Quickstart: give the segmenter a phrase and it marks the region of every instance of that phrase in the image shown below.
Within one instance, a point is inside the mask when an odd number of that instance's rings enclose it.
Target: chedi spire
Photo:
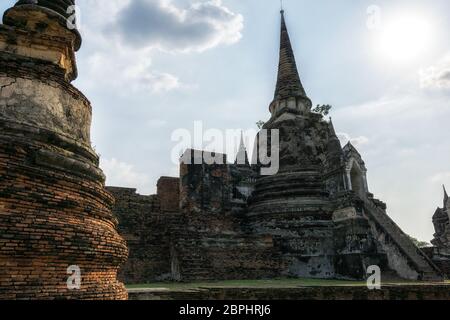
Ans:
[[[443,185],[444,195],[444,204],[443,209],[445,210],[449,204],[448,201],[449,203],[449,197],[445,187],[445,185]]]
[[[300,79],[295,58],[287,28],[284,15],[284,10],[281,10],[281,24],[280,47],[278,75],[274,99],[275,100],[281,100],[293,97],[301,97],[309,100],[304,89]]]
[[[241,134],[241,137],[239,149],[236,157],[235,164],[240,165],[249,165],[249,162],[248,155],[244,140],[244,136],[242,132]]]

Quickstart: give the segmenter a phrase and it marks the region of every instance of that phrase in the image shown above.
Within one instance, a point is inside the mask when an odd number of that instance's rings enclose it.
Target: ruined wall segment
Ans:
[[[107,188],[112,194],[116,200],[113,212],[119,221],[119,232],[126,241],[129,249],[129,257],[127,261],[121,268],[119,274],[119,279],[128,284],[139,284],[172,279],[171,271],[170,236],[170,231],[173,214],[164,212],[161,210],[163,206],[160,195],[153,195],[147,196],[138,194],[135,189],[112,187]],[[175,195],[172,193],[162,194],[162,198]]]
[[[179,212],[180,202],[180,179],[172,177],[161,177],[157,183],[157,194],[159,199],[162,212]]]
[[[180,240],[176,244],[181,278],[186,280],[249,279],[268,278],[276,276],[281,268],[281,261],[279,251],[271,235],[262,233],[258,234],[249,232],[243,218],[247,205],[240,206],[242,199],[248,197],[247,188],[252,188],[253,172],[249,166],[232,164],[227,163],[225,155],[213,154],[208,152],[188,149],[182,157],[180,168],[181,191],[180,206],[184,228],[180,230]],[[223,164],[208,164],[203,160],[221,156],[224,160]]]
[[[74,1],[40,1],[36,5],[21,0],[17,5],[6,12],[0,30],[0,255],[0,299],[127,299],[125,286],[116,279],[119,266],[127,257],[127,245],[117,232],[117,220],[111,214],[114,198],[104,188],[105,177],[99,167],[99,159],[90,144],[91,106],[87,98],[69,83],[77,76],[75,53],[82,41],[77,31],[67,29],[66,18],[54,10],[55,6],[64,11]],[[81,269],[81,285],[79,289],[69,290],[67,268],[74,264]]]
[[[127,241],[129,249],[129,259],[120,270],[119,277],[126,283],[134,284],[168,280],[184,281],[269,278],[276,276],[281,264],[280,256],[271,236],[247,233],[240,219],[245,210],[240,198],[233,198],[230,192],[232,188],[230,172],[238,169],[233,165],[225,164],[212,167],[192,162],[192,164],[181,163],[181,178],[161,177],[158,182],[156,195],[146,196],[137,194],[135,189],[112,187],[107,188],[115,197],[114,213],[119,220],[119,232]],[[236,182],[236,186],[248,186],[244,175]],[[225,186],[224,190],[216,187],[220,185]],[[222,183],[222,178],[229,182]],[[237,202],[240,205],[230,205]]]

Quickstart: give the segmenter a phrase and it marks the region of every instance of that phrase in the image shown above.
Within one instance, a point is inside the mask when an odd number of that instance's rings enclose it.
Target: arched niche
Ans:
[[[366,196],[368,192],[366,176],[366,171],[364,167],[359,164],[359,162],[354,159],[351,159],[348,164],[347,169],[347,177],[349,184],[349,189],[353,191],[362,197]]]
[[[364,195],[366,192],[364,186],[363,174],[361,170],[358,165],[353,165],[350,172],[350,176],[352,188],[352,190],[361,195]]]

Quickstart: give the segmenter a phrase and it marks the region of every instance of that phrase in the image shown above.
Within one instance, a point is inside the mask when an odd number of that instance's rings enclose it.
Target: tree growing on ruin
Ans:
[[[332,108],[332,106],[328,104],[324,105],[317,105],[312,111],[316,113],[321,114],[324,116],[328,116]]]

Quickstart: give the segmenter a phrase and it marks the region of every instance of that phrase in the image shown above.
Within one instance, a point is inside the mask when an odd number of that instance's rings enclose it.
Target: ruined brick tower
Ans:
[[[316,278],[363,279],[367,277],[368,266],[379,266],[383,275],[418,280],[442,280],[442,270],[420,249],[414,245],[410,239],[388,215],[386,205],[369,192],[364,161],[355,147],[350,143],[342,147],[332,123],[311,110],[312,103],[301,82],[282,10],[279,66],[278,77],[274,98],[270,105],[271,118],[263,126],[268,132],[279,132],[279,170],[272,175],[262,175],[260,164],[249,165],[245,148],[241,143],[236,164],[226,163],[227,156],[198,150],[187,150],[182,157],[179,178],[161,178],[158,184],[158,194],[150,196],[137,195],[135,189],[109,188],[118,201],[114,210],[120,220],[120,232],[129,240],[130,258],[121,273],[124,281],[138,283],[162,280],[205,280],[272,278],[282,276]],[[224,162],[211,164],[206,158],[222,158]]]
[[[117,222],[111,213],[114,198],[104,189],[104,176],[98,165],[99,159],[90,144],[91,106],[87,98],[70,83],[77,77],[75,53],[81,46],[81,36],[71,25],[73,21],[69,6],[74,5],[74,0],[31,1],[21,0],[4,14],[3,23],[0,27],[0,244],[0,299],[127,299],[127,294],[123,284],[116,280],[117,270],[127,257],[127,246],[116,230]],[[80,289],[69,290],[67,283],[69,266],[78,266],[81,271]]]
[[[255,185],[255,190],[249,202],[248,222],[254,232],[271,235],[282,250],[282,258],[285,268],[282,273],[292,276],[327,278],[364,278],[367,268],[372,265],[378,265],[385,274],[394,271],[401,277],[415,279],[440,279],[440,272],[424,253],[414,246],[403,232],[387,215],[386,206],[369,192],[365,164],[357,150],[350,143],[342,148],[332,122],[325,121],[322,115],[311,111],[312,104],[301,83],[284,16],[281,10],[281,34],[278,78],[274,98],[270,106],[271,119],[262,127],[267,130],[278,130],[280,139],[279,146],[279,171],[275,175],[259,177]]]

